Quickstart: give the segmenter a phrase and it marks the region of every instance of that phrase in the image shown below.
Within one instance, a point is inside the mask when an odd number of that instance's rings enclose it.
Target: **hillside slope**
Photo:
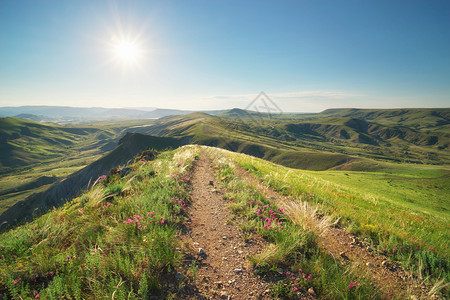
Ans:
[[[0,215],[0,224],[2,224],[2,230],[6,227],[29,218],[33,215],[39,215],[53,207],[58,207],[64,204],[68,199],[72,199],[96,180],[100,176],[106,174],[112,169],[120,166],[126,163],[139,153],[146,149],[163,150],[169,148],[176,148],[180,146],[180,140],[173,138],[163,138],[144,135],[134,133],[128,133],[119,141],[119,145],[113,150],[98,160],[71,175],[54,185],[44,192],[33,194],[22,201],[15,204]]]
[[[69,154],[88,148],[105,146],[114,136],[114,132],[91,127],[70,127],[47,124],[42,124],[37,122],[15,118],[0,118],[0,159],[0,172],[4,172],[17,169],[17,168],[56,159],[61,158]]]
[[[288,166],[303,169],[322,170],[339,167],[353,167],[349,162],[369,166],[373,169],[382,165],[382,161],[390,161],[435,164],[450,164],[450,133],[446,132],[447,121],[439,117],[433,130],[417,129],[411,126],[394,125],[395,121],[379,116],[377,122],[363,119],[371,112],[366,112],[362,115],[358,109],[352,116],[352,111],[340,114],[352,117],[329,117],[333,113],[317,114],[314,120],[297,120],[302,116],[289,118],[281,116],[270,118],[263,114],[250,113],[237,109],[214,116],[200,113],[162,118],[156,121],[153,126],[129,129],[130,131],[161,136],[169,136],[184,138],[185,142],[214,146],[263,158]],[[436,115],[446,116],[446,110],[437,110]]]
[[[387,297],[405,299],[412,297],[438,299],[446,294],[445,284],[449,279],[448,254],[445,249],[446,233],[440,239],[433,239],[443,232],[439,227],[448,224],[448,213],[439,215],[443,224],[432,223],[428,214],[404,214],[404,207],[408,202],[386,196],[375,198],[357,185],[350,187],[319,178],[323,172],[304,171],[286,168],[260,159],[215,148],[188,145],[172,151],[162,152],[155,160],[141,160],[139,156],[128,165],[129,173],[122,175],[113,173],[106,176],[76,198],[29,223],[0,235],[0,293],[6,298],[66,298],[85,299],[116,298],[143,299],[151,297],[185,299],[202,297],[215,298],[242,298],[247,296],[266,299],[382,299]],[[327,231],[334,241],[344,243],[351,253],[333,254],[323,243]],[[389,215],[400,218],[393,228],[383,216],[389,206]],[[360,230],[352,236],[337,224],[348,226],[348,231],[360,225]],[[369,261],[356,261],[355,252],[364,253]],[[342,172],[330,172],[341,178],[348,176]],[[418,203],[415,196],[410,201],[426,207],[427,203]],[[416,225],[426,226],[423,231],[417,231]],[[403,230],[407,230],[408,235],[398,235]],[[429,285],[442,279],[441,284]],[[350,172],[350,176],[357,176],[357,172]],[[447,201],[445,195],[436,195]],[[345,236],[332,236],[337,232]],[[413,205],[410,211],[417,213]]]

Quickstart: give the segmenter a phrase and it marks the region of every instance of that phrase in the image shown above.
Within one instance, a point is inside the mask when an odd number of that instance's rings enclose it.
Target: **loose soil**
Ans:
[[[188,209],[190,220],[187,224],[186,234],[182,235],[185,251],[191,255],[186,255],[185,264],[192,278],[192,268],[187,267],[194,262],[197,266],[196,275],[193,285],[184,289],[181,298],[192,299],[270,299],[268,288],[270,284],[253,274],[251,264],[246,257],[258,253],[265,245],[265,241],[256,236],[249,240],[244,240],[242,232],[237,225],[238,221],[233,221],[231,212],[227,206],[227,202],[223,198],[215,181],[214,173],[210,165],[210,160],[203,152],[194,169],[192,180],[192,201]]]

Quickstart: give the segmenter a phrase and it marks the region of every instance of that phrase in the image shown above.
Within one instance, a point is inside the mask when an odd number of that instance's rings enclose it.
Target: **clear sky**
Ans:
[[[380,108],[403,107],[450,107],[450,1],[415,0],[295,1],[232,1],[228,0],[188,1],[59,1],[14,1],[2,0],[0,4],[0,106],[47,105],[122,107],[155,107],[200,110],[238,107],[244,108],[263,90],[284,111],[307,112],[339,107]]]

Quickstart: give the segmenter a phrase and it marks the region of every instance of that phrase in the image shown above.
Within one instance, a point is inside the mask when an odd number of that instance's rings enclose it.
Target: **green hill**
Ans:
[[[245,281],[247,273],[254,272],[259,285],[264,284],[268,287],[264,297],[292,298],[310,294],[312,288],[316,299],[361,299],[395,297],[403,300],[419,290],[420,295],[445,297],[449,276],[448,253],[447,249],[449,214],[448,170],[434,167],[426,169],[407,166],[394,173],[335,171],[307,171],[287,168],[261,159],[216,148],[187,145],[174,150],[160,153],[156,159],[142,160],[139,155],[128,164],[127,174],[110,173],[64,205],[0,235],[0,292],[5,298],[80,299],[139,299],[158,298],[187,299],[201,295],[200,286],[220,298],[223,285],[226,289]],[[228,249],[259,247],[258,253],[247,257],[252,269],[217,268],[213,276],[232,276],[236,280],[228,284],[223,282],[211,284],[211,279],[196,278],[199,271],[212,266],[202,263],[200,246],[184,241],[183,236],[189,236],[189,226],[205,227],[192,217],[193,190],[198,189],[200,184],[225,202],[234,214],[228,219],[224,219],[222,208],[216,208],[215,220],[238,230],[239,234],[222,238],[223,233],[210,231],[214,239],[209,249],[223,245]],[[321,234],[314,226],[329,218],[367,242],[374,255],[383,257],[399,272],[398,262],[413,275],[406,281],[408,288],[417,285],[418,289],[408,290],[389,285],[381,286],[367,270],[372,266],[351,264],[332,256],[319,245]],[[117,163],[136,150],[155,142],[165,146],[174,146],[179,140],[128,134],[118,148],[103,158],[101,165]],[[278,199],[264,196],[244,176],[241,168],[246,170],[266,187],[287,196],[296,206],[289,207],[277,207]],[[197,161],[207,162],[210,156],[210,164],[202,166],[215,174],[214,185],[202,181],[203,176],[194,181]],[[276,230],[268,229],[263,214],[277,215]],[[411,190],[418,181],[427,189],[426,201],[417,188]],[[440,281],[434,288],[423,281],[433,284]],[[208,210],[200,213],[215,214]],[[219,257],[220,262],[226,263],[225,259]]]
[[[96,128],[88,127],[70,127],[47,124],[42,124],[37,122],[7,117],[9,118],[0,118],[0,151],[2,154],[0,157],[0,173],[20,167],[57,159],[66,155],[94,145],[101,145],[103,141],[113,137],[114,133]]]
[[[449,164],[450,133],[446,133],[446,125],[442,116],[446,116],[447,110],[439,110],[427,112],[436,119],[433,129],[418,129],[404,125],[397,125],[391,115],[397,116],[402,111],[391,111],[377,114],[375,121],[366,116],[372,116],[371,111],[349,110],[328,111],[315,115],[315,119],[301,120],[302,116],[285,116],[269,117],[263,114],[252,115],[242,110],[236,109],[214,117],[203,113],[196,113],[183,116],[168,117],[157,120],[153,126],[129,130],[146,134],[183,138],[186,142],[219,147],[271,160],[291,167],[318,170],[347,166],[351,168],[352,164],[347,163],[364,161],[365,165],[381,166],[384,161],[436,164]],[[406,113],[411,121],[420,112]],[[343,117],[333,116],[339,114]]]
[[[435,130],[450,133],[450,108],[416,108],[412,109],[327,109],[320,114],[335,117],[348,117],[357,118],[369,121],[373,121],[382,124],[389,125],[404,126],[416,129]]]
[[[134,156],[143,151],[148,149],[161,150],[171,148],[176,148],[180,146],[180,140],[173,138],[163,138],[144,135],[133,133],[128,133],[119,141],[119,145],[113,150],[98,160],[79,170],[53,185],[44,192],[36,193],[31,195],[22,201],[17,202],[0,215],[0,223],[3,229],[10,226],[28,219],[33,215],[38,215],[46,212],[49,208],[62,206],[68,199],[73,198],[95,181],[100,176],[109,173],[111,169],[118,167],[125,164],[134,158]]]

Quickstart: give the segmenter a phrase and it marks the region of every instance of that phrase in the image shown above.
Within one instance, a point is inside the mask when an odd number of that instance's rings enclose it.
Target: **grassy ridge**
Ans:
[[[175,249],[177,229],[184,220],[183,211],[185,203],[189,201],[189,184],[191,165],[197,153],[192,147],[186,147],[180,150],[163,153],[157,160],[150,162],[140,161],[130,165],[132,171],[123,178],[117,175],[106,177],[100,181],[93,188],[64,206],[38,218],[33,222],[0,235],[0,293],[6,298],[34,298],[38,296],[47,299],[95,299],[115,297],[119,299],[146,299],[150,295],[161,294],[167,296],[172,292],[167,285],[168,279],[174,276],[179,257]]]
[[[298,297],[312,288],[320,299],[378,299],[393,292],[384,290],[380,291],[377,287],[371,284],[368,277],[358,269],[342,266],[336,263],[335,259],[318,247],[315,241],[317,237],[313,231],[307,229],[307,225],[302,223],[301,219],[284,211],[284,207],[278,207],[241,178],[238,177],[233,162],[235,158],[227,159],[225,152],[214,148],[207,148],[210,157],[221,157],[214,161],[218,178],[228,191],[224,194],[224,198],[232,200],[231,208],[240,222],[240,227],[247,236],[258,234],[268,241],[269,245],[259,254],[250,258],[258,275],[269,280],[276,275],[277,279],[271,289],[271,296],[276,299],[291,299]],[[396,294],[395,297],[402,296]]]
[[[450,238],[448,227],[450,223],[450,216],[448,212],[449,203],[448,170],[413,170],[409,176],[401,176],[388,174],[349,172],[315,172],[290,169],[252,157],[229,152],[221,152],[220,156],[226,156],[251,172],[277,191],[288,196],[318,204],[322,207],[322,213],[334,215],[336,219],[341,217],[341,224],[346,225],[351,232],[365,235],[371,239],[378,250],[388,254],[391,260],[400,261],[417,276],[434,280],[444,278],[448,283],[450,274],[448,242]],[[416,181],[422,181],[434,187],[425,193]],[[418,173],[435,173],[434,177],[422,179],[413,176]]]

